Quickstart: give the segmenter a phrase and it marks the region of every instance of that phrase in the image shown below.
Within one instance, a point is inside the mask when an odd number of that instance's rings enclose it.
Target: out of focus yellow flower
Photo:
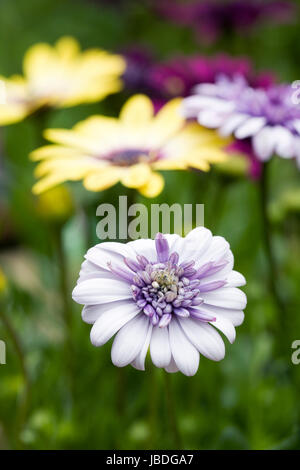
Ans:
[[[73,214],[74,208],[72,197],[69,190],[65,186],[59,185],[44,192],[38,196],[36,206],[37,211],[41,218],[45,220],[57,223],[61,223],[65,221]]]
[[[0,267],[0,295],[5,291],[7,284],[6,278],[3,272]]]
[[[24,76],[14,76],[7,78],[0,76],[1,93],[0,110],[0,125],[5,125],[19,121],[43,106],[58,107],[67,107],[89,102],[94,102],[102,99],[109,94],[119,91],[122,85],[120,77],[126,66],[124,59],[118,55],[113,55],[100,49],[91,49],[81,52],[78,42],[73,37],[63,37],[57,41],[54,47],[45,43],[39,43],[29,48],[24,57],[23,66]]]
[[[155,116],[151,100],[143,95],[136,95],[128,100],[122,108],[119,118],[100,116],[93,116],[77,124],[72,130],[50,129],[45,131],[45,137],[56,144],[42,147],[34,151],[31,155],[32,160],[42,160],[36,169],[36,176],[41,178],[33,188],[34,193],[39,193],[67,180],[83,180],[84,187],[91,191],[101,191],[119,182],[130,188],[135,188],[146,197],[155,197],[162,191],[164,184],[163,178],[156,170],[186,169],[190,167],[208,171],[211,163],[223,161],[228,157],[222,149],[228,141],[221,138],[214,131],[203,128],[196,123],[186,123],[179,111],[181,100],[175,99],[166,104]]]

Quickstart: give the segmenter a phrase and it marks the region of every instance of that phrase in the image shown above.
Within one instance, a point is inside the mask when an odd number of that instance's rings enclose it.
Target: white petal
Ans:
[[[225,284],[229,287],[240,287],[245,285],[246,283],[245,277],[240,273],[236,271],[231,271],[226,278],[227,284]]]
[[[276,142],[275,152],[280,156],[283,158],[288,158],[286,159],[293,157],[294,151],[294,138],[292,134],[288,129],[283,127],[284,126],[277,126],[274,128],[274,132],[276,132]]]
[[[109,310],[117,304],[121,304],[125,301],[120,301],[118,302],[113,302],[105,304],[87,305],[83,308],[82,313],[82,320],[87,323],[89,324],[93,324],[99,318],[102,313]]]
[[[92,248],[86,253],[85,258],[91,262],[104,269],[109,271],[108,264],[110,261],[114,267],[120,265],[124,269],[130,271],[127,267],[124,262],[124,257],[135,258],[135,253],[129,245],[116,242],[105,242],[100,244],[99,244]]]
[[[273,154],[275,150],[276,140],[276,135],[274,132],[274,128],[270,127],[265,127],[253,137],[253,145],[254,151],[260,160],[265,161],[269,160]]]
[[[104,310],[96,321],[91,330],[90,336],[92,344],[95,346],[100,346],[104,344],[118,331],[127,323],[139,314],[140,311],[136,305],[135,301],[123,301],[121,302],[116,302],[112,307],[110,303],[109,306],[111,307]]]
[[[179,263],[195,260],[199,259],[202,255],[208,248],[212,240],[212,236],[211,231],[203,227],[197,227],[188,233],[187,237],[176,240],[171,249],[179,253]]]
[[[231,135],[239,125],[245,121],[248,117],[248,115],[242,114],[234,114],[228,118],[220,128],[218,133],[222,136],[226,137]]]
[[[245,293],[239,289],[234,287],[224,287],[217,290],[205,293],[204,292],[201,296],[206,304],[232,309],[242,310],[246,307],[247,299]]]
[[[229,320],[234,326],[238,326],[242,324],[244,320],[244,312],[241,310],[224,308],[210,305],[206,304],[202,304],[201,306],[201,310],[203,310],[207,313],[212,315],[216,317],[220,317],[221,316]]]
[[[157,261],[157,255],[155,245],[155,241],[150,239],[138,239],[128,243],[128,246],[134,251],[135,255],[142,255],[146,257],[149,261],[153,262]]]
[[[129,284],[121,280],[101,279],[90,279],[82,282],[78,284],[74,289],[72,294],[73,300],[80,304],[84,304],[89,305],[106,303],[120,300],[131,299],[132,295]]]
[[[144,371],[145,369],[145,360],[148,350],[151,338],[153,326],[152,323],[149,322],[148,330],[144,344],[141,349],[137,356],[131,364],[132,366],[138,370],[140,370]]]
[[[165,327],[160,329],[157,325],[153,330],[150,345],[150,351],[151,357],[153,364],[157,367],[162,368],[166,367],[170,363],[171,357],[171,352],[169,340],[169,335],[168,328]]]
[[[169,373],[175,373],[179,371],[179,370],[173,358],[174,357],[172,357],[170,362],[168,366],[164,368],[166,369],[165,370]]]
[[[119,367],[123,367],[131,363],[137,356],[145,343],[146,338],[148,331],[149,319],[142,313],[122,327],[116,336],[114,340],[111,352],[111,356],[113,364]]]
[[[210,359],[216,361],[222,360],[225,355],[225,348],[224,343],[221,337],[214,328],[210,325],[206,323],[190,318],[183,318],[179,320],[182,327],[185,333],[189,339],[191,341],[201,354]]]
[[[222,316],[218,316],[215,321],[210,324],[214,327],[218,329],[226,336],[228,340],[232,343],[235,341],[236,336],[236,332],[234,327],[231,321]]]
[[[235,133],[236,138],[241,139],[242,139],[253,136],[254,135],[261,130],[266,123],[266,119],[263,117],[252,117],[254,118],[249,118],[246,122],[239,126]]]
[[[299,135],[300,133],[300,119],[297,119],[293,121],[293,125],[295,129],[298,133]]]
[[[199,363],[199,354],[196,348],[193,346],[184,333],[176,319],[173,319],[169,325],[169,333],[170,343],[172,355],[177,366],[180,371],[184,374],[188,376],[195,375],[198,369]]]
[[[227,117],[222,114],[217,112],[210,109],[208,110],[204,110],[199,112],[198,117],[198,122],[202,125],[206,127],[214,129],[222,125],[226,121]]]
[[[229,243],[223,237],[219,236],[214,236],[211,241],[210,245],[206,249],[199,257],[197,255],[197,261],[196,266],[200,266],[208,262],[213,261],[227,260],[232,262],[233,258],[231,253]],[[226,266],[226,272],[231,267],[229,261]]]

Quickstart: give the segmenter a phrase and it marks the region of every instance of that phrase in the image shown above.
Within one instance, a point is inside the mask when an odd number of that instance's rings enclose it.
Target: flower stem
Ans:
[[[260,201],[262,220],[262,226],[263,238],[265,249],[266,258],[268,263],[269,279],[269,285],[273,298],[278,310],[283,326],[286,326],[286,321],[285,306],[278,291],[279,280],[277,264],[273,249],[271,224],[269,220],[267,207],[268,205],[269,181],[269,163],[264,163],[260,183]]]
[[[72,309],[68,283],[68,273],[66,256],[63,244],[62,231],[62,226],[54,227],[54,235],[56,254],[59,271],[59,283],[62,305],[62,315],[65,328],[66,340],[66,359],[69,378],[71,393],[73,396],[74,388],[74,372],[73,361],[74,355],[72,337]]]
[[[181,439],[178,427],[176,412],[174,404],[174,400],[173,389],[170,374],[164,370],[163,372],[165,384],[165,387],[167,406],[169,423],[173,437],[173,440],[175,449],[182,449]]]
[[[24,389],[23,394],[16,425],[16,430],[18,445],[21,449],[22,445],[20,435],[26,422],[27,417],[30,406],[31,394],[31,384],[29,375],[24,356],[22,345],[16,332],[8,316],[7,316],[2,309],[0,312],[0,317],[10,337],[17,356],[19,361],[24,384]]]

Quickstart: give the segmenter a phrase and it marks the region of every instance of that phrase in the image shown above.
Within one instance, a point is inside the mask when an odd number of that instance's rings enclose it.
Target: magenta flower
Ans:
[[[124,54],[127,61],[127,67],[123,78],[127,89],[135,93],[145,93],[149,95],[155,103],[157,108],[161,107],[166,101],[175,97],[180,96],[184,97],[190,95],[195,86],[202,83],[214,83],[217,78],[222,75],[232,78],[238,75],[243,76],[251,86],[267,88],[273,83],[275,79],[273,74],[269,72],[255,73],[250,60],[244,57],[233,57],[225,54],[221,54],[214,57],[198,56],[179,56],[163,62],[155,62],[149,51],[139,48],[135,48]]]
[[[292,20],[295,9],[292,3],[288,1],[274,0],[265,1],[259,0],[215,0],[182,2],[178,2],[171,0],[163,0],[156,6],[156,10],[166,17],[178,24],[193,28],[199,40],[210,42],[216,41],[221,36],[233,32],[243,35],[262,22],[285,23]]]
[[[153,364],[170,372],[180,371],[187,376],[196,374],[199,363],[199,353],[216,362],[224,358],[225,350],[223,341],[217,330],[221,331],[231,343],[235,340],[235,327],[243,322],[247,296],[238,288],[246,283],[244,277],[233,269],[234,260],[229,245],[223,237],[213,236],[210,231],[203,227],[194,229],[184,238],[177,235],[167,235],[157,234],[155,240],[141,239],[124,244],[112,242],[101,243],[87,252],[85,261],[82,266],[78,283],[73,292],[73,299],[84,306],[82,317],[85,322],[93,324],[91,331],[91,342],[96,346],[102,346],[116,334],[111,350],[112,362],[120,368],[129,364],[140,370],[145,370],[145,359],[149,348]]]

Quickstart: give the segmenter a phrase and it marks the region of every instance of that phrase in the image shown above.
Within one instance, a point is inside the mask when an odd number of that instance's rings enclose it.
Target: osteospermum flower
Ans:
[[[237,77],[233,80],[223,77],[214,84],[204,84],[196,87],[196,95],[185,99],[183,105],[183,114],[187,117],[197,118],[199,123],[210,128],[218,128],[220,135],[225,136],[232,134],[239,140],[250,139],[254,153],[259,160],[264,161],[268,160],[275,154],[283,158],[297,158],[300,165],[300,107],[293,100],[294,89],[289,85],[275,85],[265,90],[251,88],[242,77]]]
[[[295,8],[292,2],[279,0],[208,0],[186,2],[170,0],[159,0],[157,9],[165,16],[178,24],[188,26],[194,30],[200,41],[214,42],[221,36],[230,32],[237,32],[244,35],[262,22],[283,23],[291,22],[295,13]]]
[[[221,331],[231,343],[235,340],[235,327],[243,322],[246,303],[246,296],[238,287],[245,284],[244,276],[233,270],[233,256],[228,243],[223,237],[213,236],[210,231],[203,227],[194,229],[184,238],[177,235],[167,235],[157,234],[155,241],[150,239],[140,239],[124,244],[113,242],[104,242],[89,250],[86,254],[77,285],[73,292],[73,299],[84,306],[82,317],[84,321],[93,325],[91,332],[91,341],[93,345],[100,346],[107,342],[116,334],[111,350],[112,362],[120,368],[129,364],[140,370],[145,370],[145,359],[149,348],[153,364],[170,372],[180,371],[187,376],[196,374],[199,363],[199,353],[215,361],[223,360],[225,353],[224,343],[217,330]]]
[[[226,160],[226,153],[221,149],[227,142],[212,131],[202,128],[196,123],[186,124],[179,111],[181,101],[176,99],[168,102],[155,117],[151,100],[143,95],[136,95],[127,101],[121,111],[119,118],[100,116],[94,116],[76,125],[72,130],[50,129],[45,132],[45,137],[56,144],[38,149],[32,153],[33,160],[43,160],[36,169],[36,175],[43,178],[33,187],[34,193],[40,193],[50,187],[67,180],[82,180],[86,189],[93,191],[103,190],[119,182],[128,187],[137,189],[146,197],[154,197],[161,192],[164,182],[162,176],[155,170],[182,169],[192,167],[205,171],[209,171],[210,163]]]
[[[15,75],[10,78],[0,77],[1,87],[0,124],[8,124],[19,121],[43,106],[58,107],[67,107],[89,102],[99,101],[111,93],[119,91],[122,85],[120,77],[125,68],[125,62],[121,56],[110,54],[100,49],[91,49],[81,52],[78,42],[73,37],[64,37],[59,39],[54,47],[44,43],[37,44],[29,48],[25,55],[23,63],[24,76]]]
[[[244,57],[234,57],[227,54],[221,54],[211,57],[201,55],[183,56],[177,56],[164,61],[155,61],[149,51],[142,48],[135,47],[123,52],[127,65],[123,78],[125,88],[136,93],[144,93],[151,97],[157,110],[168,100],[178,96],[183,97],[189,96],[192,92],[195,86],[201,83],[214,83],[217,78],[222,75],[232,78],[237,75],[243,76],[251,86],[266,88],[270,86],[274,81],[275,77],[273,73],[266,71],[256,73],[250,60]]]

